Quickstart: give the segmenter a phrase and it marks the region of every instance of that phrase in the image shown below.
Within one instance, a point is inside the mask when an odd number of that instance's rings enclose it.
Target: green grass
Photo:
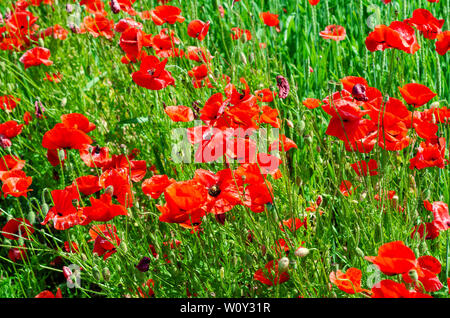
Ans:
[[[440,106],[448,106],[450,80],[449,55],[439,56],[434,49],[434,42],[417,35],[421,48],[414,56],[397,51],[392,73],[388,70],[391,51],[370,53],[363,42],[371,30],[366,23],[374,4],[380,13],[378,24],[387,24],[410,17],[415,8],[425,8],[441,19],[449,16],[449,0],[432,3],[423,0],[397,1],[385,6],[381,0],[363,1],[322,0],[315,8],[306,1],[240,1],[231,8],[232,1],[173,1],[169,4],[179,6],[186,21],[181,24],[157,26],[150,20],[144,22],[144,32],[156,35],[164,26],[174,30],[181,43],[179,47],[204,46],[212,53],[212,77],[231,76],[231,82],[240,88],[239,78],[245,77],[252,91],[268,87],[276,90],[276,75],[287,77],[291,89],[287,100],[277,99],[272,106],[280,110],[280,118],[292,121],[294,127],[282,126],[283,133],[297,144],[298,149],[289,150],[287,164],[282,166],[283,178],[271,181],[274,188],[274,203],[259,215],[239,205],[228,213],[226,225],[220,225],[211,214],[202,224],[204,231],[199,237],[177,225],[160,222],[156,204],[164,204],[164,199],[154,200],[143,194],[140,183],[134,184],[136,200],[127,217],[120,216],[112,220],[122,241],[115,254],[106,261],[93,255],[87,227],[77,226],[65,231],[57,231],[50,225],[40,226],[44,216],[43,205],[52,206],[49,191],[66,187],[77,177],[98,172],[85,166],[76,151],[70,149],[64,168],[53,168],[46,159],[46,150],[41,145],[43,134],[61,120],[59,115],[75,112],[82,113],[98,126],[90,135],[98,145],[109,147],[111,154],[129,153],[134,148],[141,150],[138,159],[179,181],[191,179],[198,168],[219,171],[223,164],[180,164],[172,160],[171,130],[193,124],[175,123],[164,113],[163,104],[189,106],[196,100],[202,105],[213,94],[224,90],[224,82],[213,83],[215,88],[194,89],[187,71],[198,64],[187,59],[169,58],[167,68],[173,75],[176,84],[160,91],[147,90],[133,83],[130,75],[138,67],[119,63],[123,53],[118,44],[119,34],[111,41],[86,34],[69,34],[65,41],[47,37],[43,45],[51,50],[52,67],[33,67],[24,71],[19,52],[0,51],[0,95],[10,94],[22,99],[12,113],[0,112],[1,123],[13,119],[21,122],[25,110],[33,114],[35,101],[39,99],[45,107],[45,120],[34,120],[15,138],[10,149],[0,149],[1,156],[10,152],[27,161],[24,170],[33,180],[28,198],[0,198],[0,227],[10,218],[35,216],[35,231],[27,245],[28,261],[13,263],[8,259],[8,250],[19,242],[5,239],[0,243],[0,297],[33,297],[46,288],[54,293],[60,286],[64,297],[136,297],[136,289],[149,279],[153,278],[155,297],[187,297],[187,291],[202,297],[352,297],[334,287],[329,290],[329,273],[335,269],[358,268],[363,272],[362,287],[370,289],[366,282],[370,272],[370,263],[362,256],[375,255],[382,244],[398,240],[404,241],[418,255],[434,255],[444,267],[439,277],[445,288],[432,296],[449,297],[445,282],[448,275],[448,232],[429,242],[410,237],[411,230],[427,213],[423,206],[423,200],[450,202],[448,167],[411,171],[408,165],[420,141],[397,153],[384,151],[377,147],[370,155],[346,152],[343,143],[325,133],[330,117],[319,108],[310,111],[300,103],[309,97],[322,99],[339,88],[335,83],[345,76],[361,76],[384,94],[402,99],[397,87],[412,82],[424,84],[437,93]],[[291,240],[289,281],[269,288],[252,278],[255,271],[277,256],[272,247],[280,237]],[[277,227],[280,220],[307,215],[305,210],[319,195],[323,195],[322,216],[317,215],[306,231],[284,233]],[[30,7],[42,29],[58,23],[68,29],[65,2],[59,0],[53,11],[50,6]],[[349,165],[359,160],[379,157],[381,164],[379,176],[358,178]],[[187,36],[187,23],[195,18],[212,22],[205,41],[200,42]],[[405,211],[402,215],[387,201],[384,214],[379,202],[372,199],[377,192],[385,197],[383,190],[395,190]],[[62,272],[62,265],[81,265],[81,288],[68,288]],[[329,23],[345,26],[347,38],[340,42],[324,40],[318,35]],[[264,25],[257,15],[263,11],[278,13],[281,23],[281,33]],[[249,42],[234,41],[229,37],[232,26],[251,30],[253,38]],[[342,196],[338,188],[344,178],[358,187],[350,197]],[[62,251],[64,241],[76,241],[82,253],[69,254]],[[151,257],[150,270],[144,274],[134,267],[143,256]],[[137,11],[153,9],[157,1],[137,0],[133,6]],[[60,84],[43,81],[45,72],[58,72],[64,75]],[[293,253],[302,244],[312,250],[306,258],[295,257]],[[182,242],[178,249],[170,250],[163,243],[175,238]],[[116,22],[128,14],[113,15],[105,0],[108,17]],[[439,134],[449,140],[449,125],[440,125]],[[152,258],[149,243],[154,245],[160,258]],[[218,8],[220,4],[225,8],[225,18],[220,18]],[[253,242],[247,242],[248,231],[253,231]],[[59,255],[63,263],[49,265]],[[0,12],[5,13],[7,4],[1,1]],[[266,49],[259,49],[259,41],[268,44]],[[107,267],[111,276],[102,274]],[[88,14],[82,9],[81,18]],[[82,204],[90,204],[86,197]]]

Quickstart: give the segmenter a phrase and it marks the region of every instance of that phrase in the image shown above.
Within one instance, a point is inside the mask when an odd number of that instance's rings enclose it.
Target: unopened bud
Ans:
[[[305,129],[306,124],[305,123],[302,119],[298,124],[298,132],[300,136],[304,134],[303,133]]]
[[[308,255],[309,253],[309,249],[303,247],[299,247],[294,253],[295,256],[300,257],[304,257]]]
[[[221,281],[222,280],[224,279],[224,267],[221,267],[219,273]]]
[[[61,107],[65,107],[67,103],[67,99],[65,96],[61,101]]]
[[[278,262],[278,269],[279,273],[281,273],[286,272],[289,268],[289,259],[286,257],[282,257]]]
[[[109,281],[111,276],[111,275],[110,271],[108,267],[105,267],[102,272],[102,275],[105,281]]]
[[[58,156],[61,162],[65,160],[66,153],[65,153],[64,149],[60,149],[58,152]]]
[[[44,47],[45,46],[44,41],[44,39],[43,38],[39,38],[38,41],[38,43],[40,47]]]
[[[30,209],[29,214],[28,212],[27,218],[31,224],[34,224],[36,219],[36,216],[34,212]]]
[[[47,214],[49,210],[49,206],[44,202],[43,204],[42,202],[41,209],[43,214],[45,215]]]
[[[102,280],[102,277],[100,272],[97,266],[95,266],[92,268],[92,272],[94,279],[98,281]]]
[[[294,126],[294,124],[292,123],[293,122],[287,119],[285,119],[286,123],[288,127],[293,128]]]
[[[360,257],[364,257],[365,256],[363,251],[359,248],[357,247],[355,250],[356,254]]]

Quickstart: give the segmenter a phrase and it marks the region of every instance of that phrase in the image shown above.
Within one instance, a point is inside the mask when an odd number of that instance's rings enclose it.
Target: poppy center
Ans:
[[[213,197],[217,197],[221,192],[221,191],[218,185],[215,185],[210,188],[209,187],[208,194],[211,195]]]
[[[155,69],[150,69],[146,72],[151,76],[153,76],[155,72]]]

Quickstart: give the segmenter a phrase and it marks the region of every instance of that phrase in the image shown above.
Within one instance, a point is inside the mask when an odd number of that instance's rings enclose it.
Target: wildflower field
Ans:
[[[272,0],[0,0],[0,298],[349,298],[450,298],[449,138],[450,62],[449,0]]]

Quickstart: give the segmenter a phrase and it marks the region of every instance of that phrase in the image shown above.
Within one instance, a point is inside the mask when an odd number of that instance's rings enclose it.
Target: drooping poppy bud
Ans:
[[[147,272],[149,270],[149,266],[151,259],[148,257],[143,257],[140,261],[136,266],[137,269],[141,272]]]
[[[352,90],[352,94],[355,99],[359,101],[367,101],[368,99],[368,97],[366,95],[366,88],[364,85],[357,83],[359,84],[354,85]]]

